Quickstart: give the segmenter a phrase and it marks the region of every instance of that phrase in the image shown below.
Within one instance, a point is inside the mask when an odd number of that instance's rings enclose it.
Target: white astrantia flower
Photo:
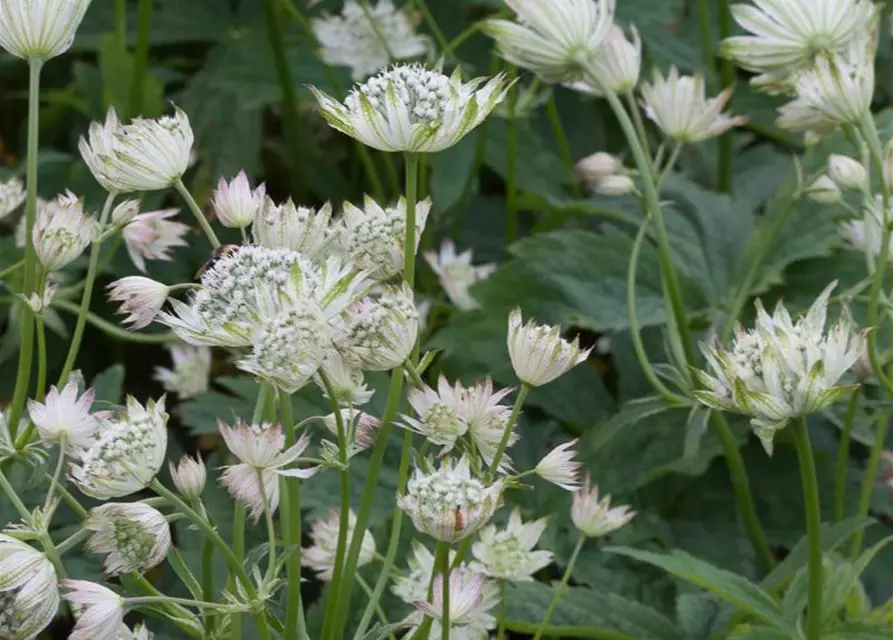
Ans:
[[[179,493],[188,500],[198,500],[203,492],[206,483],[207,475],[205,464],[200,456],[192,457],[184,455],[177,464],[170,463],[169,468],[173,483]]]
[[[438,277],[441,285],[451,302],[460,309],[467,310],[478,307],[478,303],[472,296],[470,292],[471,286],[488,278],[496,269],[496,265],[491,263],[475,266],[471,264],[473,255],[470,249],[460,253],[456,252],[455,244],[450,240],[446,240],[442,244],[439,252],[425,252],[424,257]]]
[[[631,41],[627,39],[624,30],[614,24],[600,46],[589,67],[590,81],[585,79],[568,85],[572,89],[597,96],[603,95],[603,88],[620,95],[631,93],[639,83],[642,57],[642,43],[635,25],[630,25]],[[598,83],[590,83],[593,78]]]
[[[429,70],[421,65],[393,65],[353,89],[342,103],[311,86],[311,90],[319,103],[322,115],[332,127],[372,148],[390,152],[435,153],[451,147],[483,121],[504,98],[509,86],[503,73],[489,79],[479,78],[463,84],[458,66],[449,78],[439,70]]]
[[[864,252],[873,263],[880,253],[884,226],[883,203],[881,195],[863,201],[862,209],[863,218],[841,222],[838,227],[841,234],[854,249]],[[893,257],[893,243],[891,243],[889,256]],[[893,221],[893,212],[889,212],[889,216]]]
[[[126,412],[107,419],[101,419],[96,442],[78,453],[79,463],[71,466],[69,476],[72,481],[84,494],[102,500],[124,497],[147,487],[155,477],[162,465],[167,447],[167,416],[164,397],[156,401],[150,399],[144,408],[133,396],[127,396]]]
[[[427,599],[428,588],[435,570],[435,558],[432,552],[417,539],[411,540],[412,552],[408,559],[408,573],[394,575],[394,583],[391,588],[392,593],[408,604]],[[449,549],[449,560],[451,564],[455,558],[455,550]]]
[[[367,296],[349,308],[343,333],[335,342],[347,362],[368,371],[385,371],[402,365],[413,349],[418,336],[418,313],[414,305],[412,289],[404,284],[399,287],[385,287],[382,293],[375,297]]]
[[[267,423],[252,425],[239,420],[231,427],[219,421],[219,429],[229,451],[239,459],[240,463],[224,467],[220,480],[234,498],[247,507],[252,517],[256,523],[264,512],[264,495],[270,512],[275,512],[279,504],[279,477],[310,478],[318,471],[318,467],[284,469],[299,458],[309,445],[309,437],[306,433],[292,446],[285,450],[285,435],[280,425]]]
[[[355,407],[364,405],[374,396],[374,390],[369,389],[365,383],[363,373],[359,368],[350,365],[337,349],[331,348],[328,352],[320,368],[321,372],[325,374],[339,405]],[[331,400],[328,391],[318,372],[314,377],[314,381],[327,399]]]
[[[4,0],[0,5],[0,46],[12,55],[27,60],[43,61],[60,55],[70,48],[74,40],[76,32],[92,0]]]
[[[62,597],[81,611],[77,618],[75,626],[69,636],[69,640],[117,640],[123,625],[125,600],[120,595],[101,585],[89,581],[68,579],[61,582],[61,586],[68,590]]]
[[[131,503],[107,503],[92,509],[84,525],[85,529],[92,532],[86,542],[87,551],[105,556],[103,563],[104,572],[108,575],[113,576],[129,572],[143,572],[161,563],[166,557],[171,545],[170,527],[164,515],[152,507],[140,502]]]
[[[869,190],[869,183],[867,171],[860,162],[850,157],[838,154],[831,154],[828,159],[828,175],[837,185],[843,189],[848,189],[866,192]]]
[[[539,477],[568,491],[576,491],[579,487],[578,469],[584,464],[573,459],[579,452],[570,448],[577,444],[578,440],[574,439],[556,447],[545,456],[535,467],[535,472]]]
[[[407,485],[406,493],[397,495],[397,506],[410,516],[416,529],[438,540],[453,543],[472,535],[487,523],[502,502],[503,486],[501,480],[487,486],[483,481],[472,476],[469,461],[464,457],[458,460],[447,458],[443,459],[439,469],[426,472],[416,467]]]
[[[492,464],[499,445],[508,427],[512,411],[511,407],[499,403],[512,392],[511,388],[494,391],[492,380],[487,378],[463,389],[461,383],[455,383],[459,400],[458,414],[467,424],[468,432],[480,456],[488,466]],[[511,459],[505,451],[500,461],[499,470],[505,471],[511,468]],[[515,444],[520,438],[513,428],[507,441],[507,449]]]
[[[732,88],[727,88],[714,98],[706,98],[706,83],[700,73],[693,76],[681,76],[674,65],[666,78],[655,69],[651,83],[646,82],[642,84],[641,93],[646,114],[663,132],[667,136],[681,143],[694,143],[719,136],[729,129],[746,124],[748,118],[741,116],[732,117],[722,112],[732,96]]]
[[[0,636],[18,640],[33,640],[50,624],[57,612],[60,600],[56,572],[53,564],[46,555],[22,541],[0,533]]]
[[[153,377],[156,381],[160,382],[166,391],[176,393],[182,399],[195,397],[207,392],[209,388],[212,359],[211,349],[206,346],[195,346],[187,344],[166,345],[172,359],[173,368],[155,367]]]
[[[366,196],[363,210],[345,201],[343,208],[343,241],[348,257],[360,268],[368,271],[371,277],[381,280],[387,279],[399,273],[403,267],[406,227],[406,202],[402,196],[394,207],[383,208],[371,198]],[[429,197],[416,204],[415,212],[416,220],[415,228],[416,252],[433,202]]]
[[[836,204],[842,202],[842,193],[840,187],[827,174],[821,174],[805,189],[804,194],[812,200],[818,203],[829,205]]]
[[[319,579],[328,582],[332,580],[337,554],[337,546],[340,528],[340,515],[338,509],[329,509],[328,519],[317,519],[311,526],[310,536],[312,541],[312,546],[301,550],[301,565],[316,571]],[[362,537],[361,548],[357,563],[357,568],[364,566],[372,562],[376,549],[374,538],[369,531],[365,530]],[[349,509],[347,533],[347,540],[352,540],[355,531],[356,515]]]
[[[519,509],[515,508],[511,514],[506,528],[501,530],[491,524],[480,531],[479,540],[472,545],[471,552],[477,561],[470,564],[469,568],[473,571],[495,578],[513,582],[531,581],[533,574],[549,565],[552,561],[553,555],[550,551],[533,550],[548,524],[548,518],[542,518],[532,522],[524,523],[521,518]]]
[[[467,432],[468,426],[466,421],[459,415],[462,389],[460,385],[452,387],[444,376],[439,377],[437,391],[425,385],[420,388],[413,388],[408,392],[407,399],[417,418],[404,414],[402,426],[425,437],[431,444],[442,445],[441,455],[453,449],[457,440]]]
[[[534,73],[547,83],[573,82],[580,79],[583,66],[592,64],[603,42],[608,36],[613,25],[616,0],[504,0],[505,4],[517,14],[517,22],[503,19],[491,19],[483,22],[482,30],[496,41],[497,51],[501,57],[513,64]]]
[[[313,19],[312,24],[314,33],[321,46],[321,57],[327,65],[350,67],[353,81],[362,80],[374,74],[393,61],[414,58],[427,54],[431,45],[427,37],[414,34],[412,17],[404,10],[396,8],[391,0],[380,0],[375,4],[365,2],[361,5],[353,0],[346,0],[340,15],[329,15]]]
[[[449,576],[449,621],[451,626],[462,627],[474,620],[481,614],[486,612],[485,606],[489,604],[484,597],[483,587],[486,577],[482,572],[473,574],[461,568],[452,569]],[[414,603],[415,607],[422,613],[437,620],[442,620],[444,616],[444,578],[442,573],[438,573],[435,577],[433,583],[432,601],[419,600]]]
[[[194,135],[185,112],[175,106],[175,114],[156,119],[136,118],[126,125],[120,122],[114,108],[110,108],[104,124],[91,123],[87,139],[81,137],[79,147],[82,157],[99,183],[109,192],[120,193],[159,190],[172,186],[180,180],[188,168],[194,140]]]
[[[38,260],[49,271],[61,269],[79,257],[94,238],[98,225],[93,217],[84,212],[83,201],[67,190],[52,201],[38,201],[37,214],[32,231],[32,240]]]
[[[132,330],[141,329],[151,324],[166,302],[170,290],[168,286],[152,279],[140,276],[127,276],[111,283],[108,287],[108,297],[109,301],[122,303],[118,309],[117,314],[128,314],[122,322]]]
[[[231,228],[245,228],[251,224],[264,201],[266,188],[262,182],[256,189],[252,190],[246,173],[242,170],[229,182],[220,178],[212,200],[212,204],[217,217],[224,226]]]
[[[320,256],[334,238],[334,234],[329,225],[333,210],[329,203],[324,204],[319,210],[296,206],[291,199],[279,206],[267,196],[257,209],[252,226],[252,235],[259,245],[270,248],[281,248],[299,252],[311,258]]]
[[[734,60],[746,70],[762,74],[753,80],[754,84],[774,90],[785,88],[791,77],[811,66],[819,55],[843,52],[853,41],[861,38],[875,27],[879,13],[878,6],[869,0],[755,0],[754,4],[733,4],[731,10],[734,20],[750,34],[727,38],[721,42],[721,54]]]
[[[570,342],[562,338],[560,327],[536,324],[531,320],[524,326],[520,308],[510,313],[507,343],[509,353],[514,370],[520,380],[531,386],[542,386],[554,380],[587,359],[591,349],[582,349],[579,345],[579,337]]]
[[[42,403],[31,399],[28,400],[29,417],[34,424],[43,443],[50,445],[64,445],[67,453],[91,446],[94,442],[99,424],[90,411],[94,398],[94,389],[88,389],[78,398],[78,383],[72,379],[59,391],[56,386],[51,386]]]
[[[168,219],[178,214],[179,209],[173,208],[143,213],[134,216],[123,228],[122,234],[129,256],[136,267],[142,272],[146,273],[146,260],[156,260],[171,261],[170,249],[176,247],[189,246],[184,237],[191,229],[188,225]]]
[[[25,202],[26,196],[26,192],[22,180],[17,177],[12,177],[5,181],[0,183],[0,219],[5,218]]]
[[[752,331],[738,325],[735,340],[728,350],[720,344],[701,346],[711,373],[697,370],[696,374],[704,389],[694,392],[697,399],[711,408],[745,414],[751,417],[751,425],[767,452],[771,455],[774,435],[792,419],[815,413],[852,391],[853,385],[840,385],[840,379],[858,360],[862,350],[863,335],[855,332],[852,319],[844,312],[836,324],[826,331],[827,309],[831,292],[837,282],[829,285],[815,301],[805,316],[794,321],[780,302],[771,317],[757,300],[757,324]]]
[[[592,486],[589,474],[587,474],[582,488],[574,493],[571,511],[572,520],[577,529],[587,536],[595,538],[604,536],[620,528],[631,521],[636,514],[630,507],[625,505],[611,508],[611,495],[600,496],[597,486]]]

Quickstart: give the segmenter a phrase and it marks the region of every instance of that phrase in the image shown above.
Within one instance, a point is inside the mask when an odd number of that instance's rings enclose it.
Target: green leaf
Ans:
[[[796,632],[796,628],[785,618],[784,613],[778,601],[760,587],[741,576],[706,563],[684,552],[675,551],[668,555],[621,547],[607,547],[605,551],[630,557],[660,567],[679,578],[685,580],[717,595],[758,619],[783,630]]]
[[[893,536],[888,536],[863,552],[855,562],[842,561],[835,564],[830,575],[826,578],[822,596],[823,626],[826,626],[836,619],[838,612],[844,605],[850,592],[855,588],[861,587],[859,580],[868,565],[883,548],[893,540]]]
[[[722,627],[726,626],[729,616],[729,611],[713,594],[701,593],[687,593],[679,595],[676,606],[677,619],[688,640],[707,640]]]
[[[123,385],[125,374],[125,367],[121,364],[115,364],[95,376],[92,381],[90,386],[94,391],[94,403],[105,403],[114,405],[121,404],[123,397]]]
[[[145,73],[139,80],[143,86],[143,105],[140,113],[131,113],[131,91],[134,80],[133,73],[133,55],[114,33],[110,33],[101,38],[98,56],[98,63],[101,77],[103,104],[115,108],[121,118],[125,120],[140,115],[150,117],[159,116],[163,110],[163,86],[151,73]]]
[[[625,403],[612,417],[592,429],[585,440],[586,452],[596,453],[624,431],[628,427],[636,424],[645,419],[659,414],[671,408],[661,396],[649,396]]]

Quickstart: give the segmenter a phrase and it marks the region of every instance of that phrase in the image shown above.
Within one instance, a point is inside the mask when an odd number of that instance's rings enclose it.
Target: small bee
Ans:
[[[211,257],[197,272],[195,276],[196,279],[200,279],[206,271],[214,266],[222,257],[236,253],[241,247],[240,245],[230,244],[226,244],[218,247],[214,250]]]
[[[457,533],[461,532],[465,530],[466,524],[464,516],[460,507],[456,507],[454,513],[454,521],[455,529]]]

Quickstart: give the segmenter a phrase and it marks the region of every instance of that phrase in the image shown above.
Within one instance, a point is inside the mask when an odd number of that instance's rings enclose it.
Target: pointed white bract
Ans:
[[[3,636],[20,640],[33,640],[50,624],[57,612],[60,600],[56,570],[47,556],[23,541],[0,533],[0,632]]]
[[[312,21],[313,30],[321,46],[321,57],[327,65],[351,67],[352,80],[358,81],[367,78],[394,61],[415,58],[427,54],[431,46],[428,38],[414,34],[412,17],[404,10],[396,8],[391,0],[380,0],[374,4],[365,2],[361,5],[353,0],[346,0],[340,15],[323,16]]]
[[[341,406],[358,407],[367,404],[374,394],[374,390],[370,390],[364,382],[364,376],[361,369],[348,363],[337,349],[333,348],[327,352],[326,357],[319,370],[326,375],[336,400]],[[327,389],[320,376],[318,374],[314,376],[314,381],[327,399],[332,400]]]
[[[601,97],[605,89],[621,95],[628,94],[635,90],[639,81],[642,57],[642,44],[637,30],[634,25],[630,25],[631,40],[627,40],[626,35],[620,27],[613,25],[590,64],[588,78],[568,85],[570,88]]]
[[[838,228],[844,239],[855,249],[864,252],[873,262],[880,253],[884,227],[883,204],[882,196],[877,196],[863,201],[862,208],[863,218],[841,222]],[[889,255],[893,258],[893,242],[889,249]],[[889,219],[893,221],[893,212],[888,212]]]
[[[442,376],[438,379],[437,391],[425,385],[420,388],[413,388],[408,393],[407,399],[417,417],[404,415],[402,426],[422,435],[432,444],[444,446],[440,454],[448,453],[455,445],[457,440],[467,432],[468,427],[466,421],[460,416],[461,386],[451,387],[446,378]]]
[[[444,458],[439,469],[425,472],[417,468],[408,482],[406,493],[397,495],[397,506],[410,516],[416,529],[438,540],[452,543],[460,541],[477,531],[485,525],[502,502],[503,486],[501,480],[488,485],[481,480],[472,476],[469,461],[464,457],[458,460]]]
[[[231,427],[221,422],[217,423],[228,450],[241,462],[224,468],[220,481],[233,497],[247,507],[252,517],[256,523],[264,512],[264,495],[271,513],[278,508],[280,496],[279,477],[310,478],[318,471],[318,467],[306,468],[285,468],[295,462],[309,446],[310,438],[306,433],[291,447],[285,449],[285,435],[280,425],[267,423],[252,425],[240,420]]]
[[[51,386],[42,403],[29,399],[28,404],[29,417],[34,424],[43,443],[50,445],[64,445],[67,453],[90,447],[94,442],[99,424],[90,411],[94,398],[94,391],[90,388],[78,398],[78,383],[71,379],[60,392],[55,386]]]
[[[207,477],[206,468],[201,456],[192,457],[184,455],[176,465],[170,462],[169,467],[173,483],[179,493],[188,500],[199,500],[204,490]]]
[[[242,170],[229,183],[222,177],[219,181],[212,202],[213,207],[218,219],[225,226],[231,228],[245,228],[251,224],[263,204],[265,198],[266,188],[264,184],[260,184],[256,189],[252,190],[246,173]]]
[[[77,30],[81,23],[91,0],[3,0],[0,4],[0,46],[13,56],[28,60],[43,61],[60,55],[71,47]]]
[[[337,550],[340,527],[340,518],[338,509],[330,509],[328,519],[317,519],[311,526],[310,536],[313,544],[308,548],[301,549],[301,565],[316,571],[319,579],[328,582],[332,580],[337,557]],[[374,539],[369,531],[363,531],[361,548],[357,563],[357,568],[364,566],[372,562],[375,554],[376,548]],[[347,541],[353,540],[356,523],[356,517],[352,510],[349,513],[347,533]]]
[[[141,272],[146,273],[146,260],[171,261],[170,249],[189,245],[183,237],[191,230],[188,225],[178,222],[168,220],[179,213],[179,209],[174,208],[143,213],[133,216],[123,229],[122,234],[129,255],[133,263]]]
[[[148,487],[162,466],[167,446],[167,415],[163,396],[159,401],[149,400],[145,408],[131,396],[127,396],[126,412],[101,420],[96,441],[90,447],[77,452],[78,463],[72,465],[69,471],[70,480],[85,494],[101,500],[124,497]]]
[[[79,144],[81,155],[96,179],[110,193],[122,193],[165,189],[177,183],[189,167],[194,137],[187,115],[177,107],[173,116],[164,116],[158,119],[135,118],[130,124],[121,124],[114,109],[110,108],[104,123],[91,122],[87,138],[81,137]]]
[[[131,503],[107,503],[92,509],[84,526],[88,530],[92,532],[86,543],[86,547],[90,552],[105,555],[103,566],[106,574],[112,576],[130,572],[142,573],[159,564],[165,559],[170,548],[171,540],[170,528],[164,515],[151,506],[138,502]]]
[[[120,595],[101,585],[89,581],[68,579],[61,582],[61,586],[68,591],[63,595],[64,599],[81,610],[74,628],[68,640],[116,640],[122,629],[126,629],[123,623],[125,600]]]
[[[531,321],[524,325],[520,309],[516,309],[510,314],[507,343],[509,353],[515,373],[520,380],[534,387],[544,385],[556,379],[586,359],[592,349],[580,349],[578,337],[572,342],[562,339],[559,326],[538,325]]]
[[[111,283],[108,287],[108,297],[109,301],[121,303],[116,313],[128,315],[122,322],[132,330],[141,329],[151,324],[166,302],[170,290],[168,286],[152,279],[140,276],[127,276]]]
[[[396,65],[351,90],[343,104],[314,87],[310,87],[318,102],[323,116],[332,127],[370,147],[384,151],[402,151],[416,153],[432,153],[442,151],[452,146],[481,123],[504,97],[509,86],[503,73],[491,79],[479,78],[463,84],[458,67],[450,77],[437,70],[429,70],[419,65]]]
[[[343,427],[346,431],[346,436],[350,445],[355,445],[355,451],[367,449],[374,445],[377,435],[377,431],[380,426],[380,420],[374,416],[351,408],[341,408],[340,413]],[[323,417],[323,422],[329,432],[337,437],[339,434],[337,414],[331,413]]]
[[[494,525],[489,525],[480,531],[479,540],[472,545],[471,550],[477,562],[471,563],[469,568],[473,571],[482,573],[490,577],[513,582],[533,581],[533,574],[551,564],[553,556],[552,552],[534,549],[548,522],[548,518],[542,518],[532,522],[524,523],[521,518],[519,509],[515,508],[511,514],[506,528],[501,530]]]
[[[481,614],[485,614],[491,604],[485,599],[483,589],[486,577],[481,573],[473,574],[461,568],[451,570],[449,577],[449,621],[451,626],[462,627],[473,621],[479,622],[478,618]],[[442,572],[435,576],[433,583],[433,596],[431,602],[420,600],[414,603],[415,607],[422,613],[437,620],[444,620],[444,580]]]
[[[456,252],[455,244],[450,240],[446,240],[442,244],[439,252],[425,252],[424,257],[438,277],[441,285],[451,302],[459,309],[466,310],[478,307],[478,303],[472,296],[470,292],[471,286],[488,278],[496,269],[496,265],[492,263],[474,266],[472,260],[473,255],[470,249],[460,253]]]
[[[185,344],[166,345],[172,359],[173,369],[155,367],[153,377],[156,381],[160,382],[166,391],[177,393],[181,399],[196,397],[208,391],[210,383],[210,373],[212,361],[212,353],[210,348],[206,346],[196,346]]]
[[[580,488],[579,479],[579,469],[583,464],[572,459],[579,453],[572,448],[579,441],[575,439],[557,446],[542,459],[535,468],[536,474],[545,480],[568,491],[575,491]]]
[[[479,454],[488,467],[492,464],[501,441],[509,424],[512,408],[499,403],[512,392],[511,388],[494,391],[492,381],[489,377],[465,389],[458,381],[455,386],[459,399],[458,414],[467,424],[468,432]],[[504,452],[499,465],[499,471],[504,472],[511,469],[511,458]],[[506,449],[518,442],[519,437],[511,424],[512,430],[506,443]]]
[[[505,4],[517,14],[517,21],[494,19],[484,21],[482,28],[485,33],[496,40],[498,54],[512,64],[532,72],[548,83],[565,83],[579,81],[583,66],[592,64],[613,25],[616,0],[504,0]]]
[[[367,371],[385,371],[402,365],[414,347],[418,336],[418,313],[414,305],[412,289],[405,284],[400,287],[386,287],[378,297],[368,296],[349,308],[342,335],[336,339],[337,346],[348,363]]]
[[[83,200],[68,191],[50,201],[38,201],[37,214],[32,231],[32,240],[37,257],[41,264],[49,271],[61,269],[79,257],[93,240],[97,230],[97,224],[94,218],[84,211]]]
[[[252,227],[252,234],[256,242],[264,247],[286,249],[299,252],[310,258],[319,257],[335,237],[335,232],[330,226],[332,207],[328,202],[318,210],[296,206],[291,199],[279,206],[267,196],[257,208]]]
[[[731,98],[732,88],[727,88],[714,98],[707,98],[704,78],[699,74],[692,76],[681,76],[675,66],[670,68],[669,74],[665,77],[655,69],[651,82],[642,83],[641,92],[646,114],[662,131],[665,135],[681,143],[694,143],[719,136],[731,128],[746,124],[748,118],[741,116],[730,116],[722,112]]]
[[[584,481],[583,487],[574,493],[571,512],[572,520],[577,529],[587,536],[593,538],[602,537],[620,528],[630,522],[636,514],[631,508],[625,505],[611,508],[611,495],[600,496],[598,486],[591,486],[590,476],[587,474]]]
[[[862,349],[863,335],[855,332],[851,319],[845,312],[835,325],[826,330],[827,309],[831,292],[836,283],[831,283],[812,305],[806,315],[794,321],[780,302],[771,317],[758,301],[756,326],[752,331],[738,326],[734,340],[729,350],[719,344],[701,346],[711,373],[697,370],[696,375],[705,389],[695,391],[695,397],[711,408],[745,414],[751,417],[751,425],[767,452],[771,454],[774,434],[793,418],[802,417],[821,410],[852,390],[853,386],[840,384],[840,379],[858,360]]]
[[[13,177],[0,183],[0,219],[5,218],[25,202],[26,196],[26,192],[23,182],[17,177]]]

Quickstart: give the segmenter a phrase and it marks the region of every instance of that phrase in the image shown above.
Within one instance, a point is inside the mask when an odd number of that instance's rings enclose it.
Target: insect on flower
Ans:
[[[223,257],[234,254],[241,249],[241,245],[230,244],[226,244],[215,248],[210,259],[197,271],[194,277],[198,279],[208,270],[212,267]]]

